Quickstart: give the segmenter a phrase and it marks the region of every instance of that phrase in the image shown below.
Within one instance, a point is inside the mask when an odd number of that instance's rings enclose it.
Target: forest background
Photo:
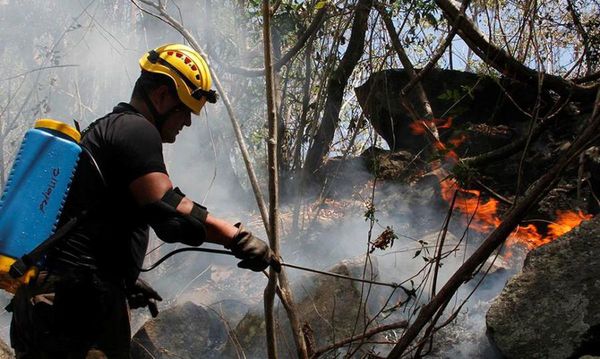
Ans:
[[[191,128],[183,132],[179,142],[165,148],[171,177],[185,192],[217,213],[250,224],[253,230],[268,240],[287,259],[321,269],[334,265],[337,261],[371,253],[376,239],[386,232],[400,244],[404,235],[412,247],[401,268],[381,275],[390,282],[407,283],[412,273],[423,273],[423,260],[414,252],[424,250],[426,267],[437,268],[443,256],[426,248],[414,234],[423,229],[423,223],[396,213],[383,213],[381,193],[406,193],[409,180],[397,181],[376,194],[378,175],[367,168],[345,171],[339,164],[375,147],[388,151],[391,146],[375,130],[354,92],[374,74],[386,69],[404,69],[410,79],[418,75],[412,69],[447,69],[519,81],[554,100],[555,112],[574,102],[594,109],[600,66],[600,3],[596,0],[519,1],[497,0],[374,1],[366,0],[313,1],[238,1],[64,0],[58,1],[0,0],[0,144],[0,188],[4,183],[23,134],[37,118],[50,117],[69,122],[76,120],[84,127],[105,114],[119,101],[127,101],[139,70],[137,62],[142,53],[167,42],[183,42],[197,48],[210,63],[221,100],[217,106],[207,106]],[[416,278],[407,292],[422,299],[409,316],[410,327],[387,338],[396,344],[392,357],[404,351],[436,313],[441,314],[460,284],[438,296],[435,281],[441,285],[469,261],[462,254],[438,274]],[[411,179],[436,170],[449,151],[440,148],[440,137],[427,89],[413,81],[397,100],[411,120],[423,128],[429,145],[414,153],[420,170]],[[525,205],[508,207],[502,217],[510,219],[504,227],[496,225],[486,230],[480,240],[497,227],[493,242],[477,261],[482,262],[497,248],[536,202],[555,184],[556,176],[533,198],[516,174],[509,198]],[[294,316],[293,297],[286,274],[271,273],[266,298],[267,334],[273,331],[269,313],[277,277],[283,292],[280,296],[290,315],[298,357],[309,356],[300,320]],[[230,259],[192,254],[195,263],[179,285],[167,280],[158,285],[163,291],[174,293],[174,302],[209,265],[231,265]],[[338,203],[329,195],[343,179],[367,178],[351,195],[351,205]],[[524,127],[533,129],[545,119],[535,104],[525,111],[530,118]],[[430,208],[425,218],[439,218],[427,228],[443,227],[446,208]],[[593,135],[564,153],[574,159],[592,144]],[[268,280],[245,275],[248,284],[263,290]],[[441,94],[445,99],[458,100],[468,89],[459,89]],[[581,129],[597,130],[589,115]],[[157,278],[165,278],[173,264],[157,273]],[[152,254],[151,259],[171,248],[166,246]],[[268,340],[271,357],[276,349],[273,340]],[[407,101],[410,90],[418,95]]]

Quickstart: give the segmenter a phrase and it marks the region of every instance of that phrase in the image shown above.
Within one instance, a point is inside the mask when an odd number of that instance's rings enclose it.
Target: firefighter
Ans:
[[[80,216],[76,226],[48,250],[37,277],[19,288],[12,302],[11,342],[18,358],[129,358],[130,338],[129,308],[151,305],[162,297],[138,277],[148,245],[149,225],[161,240],[197,246],[205,242],[217,243],[232,251],[240,261],[237,266],[260,272],[274,261],[272,252],[267,244],[239,225],[231,224],[210,214],[206,208],[194,202],[173,186],[166,169],[162,152],[162,143],[173,143],[182,129],[191,125],[191,113],[198,115],[206,102],[214,103],[218,100],[215,91],[211,89],[211,78],[207,64],[196,51],[182,44],[168,44],[145,53],[139,61],[141,73],[135,84],[130,102],[118,104],[111,113],[97,120],[83,131],[81,144],[86,155],[81,157],[58,226]]]

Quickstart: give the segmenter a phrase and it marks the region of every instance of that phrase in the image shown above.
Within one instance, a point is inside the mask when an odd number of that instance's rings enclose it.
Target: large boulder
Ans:
[[[520,83],[505,79],[500,79],[464,72],[452,70],[433,69],[422,78],[422,83],[430,101],[434,117],[438,119],[453,118],[452,128],[465,127],[466,124],[486,124],[485,131],[476,125],[463,129],[470,133],[472,139],[482,139],[471,152],[481,152],[495,148],[512,140],[514,134],[507,128],[495,129],[493,126],[517,123],[528,119],[520,109],[531,110],[536,100],[536,91]],[[400,100],[400,92],[409,80],[406,70],[396,69],[389,69],[372,74],[366,82],[355,89],[357,98],[367,117],[378,134],[383,137],[392,150],[407,149],[418,151],[427,146],[427,137],[413,134],[411,128],[412,120]],[[419,102],[414,89],[406,98],[412,105]]]
[[[181,305],[162,311],[157,318],[149,320],[137,331],[132,340],[132,359],[187,358],[191,359],[202,358],[222,358],[221,351],[227,341],[227,331],[226,326],[215,310],[202,307],[187,301]]]
[[[556,241],[532,251],[527,255],[522,272],[511,279],[505,288],[492,305],[487,314],[488,335],[505,357],[512,358],[577,358],[583,355],[600,355],[600,218],[597,217],[582,224]]]

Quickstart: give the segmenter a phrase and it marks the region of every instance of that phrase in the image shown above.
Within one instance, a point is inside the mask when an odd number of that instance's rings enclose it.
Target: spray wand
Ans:
[[[391,287],[395,289],[399,288],[403,290],[409,297],[414,296],[414,290],[410,290],[397,283],[393,283],[382,282],[352,277],[326,271],[324,271],[283,262],[277,258],[273,257],[270,264],[278,273],[282,266],[304,271],[305,271],[352,281]],[[147,272],[153,270],[167,259],[178,253],[189,251],[205,252],[232,256],[234,255],[231,251],[207,248],[191,248],[181,248],[170,252],[148,268],[139,269],[143,272]]]

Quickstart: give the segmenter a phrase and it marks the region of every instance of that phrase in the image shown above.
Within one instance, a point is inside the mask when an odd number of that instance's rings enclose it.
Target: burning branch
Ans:
[[[594,140],[600,130],[600,90],[596,97],[593,113],[588,126],[583,130],[574,143],[558,160],[554,166],[550,169],[531,186],[523,197],[506,215],[504,220],[486,239],[481,245],[458,269],[442,288],[437,295],[433,297],[429,303],[422,307],[416,319],[389,354],[388,358],[399,358],[418,335],[422,329],[439,311],[443,310],[443,306],[456,292],[463,283],[471,279],[473,273],[507,238],[533,205],[539,202],[542,197],[550,191],[567,165],[589,146],[590,142]]]

